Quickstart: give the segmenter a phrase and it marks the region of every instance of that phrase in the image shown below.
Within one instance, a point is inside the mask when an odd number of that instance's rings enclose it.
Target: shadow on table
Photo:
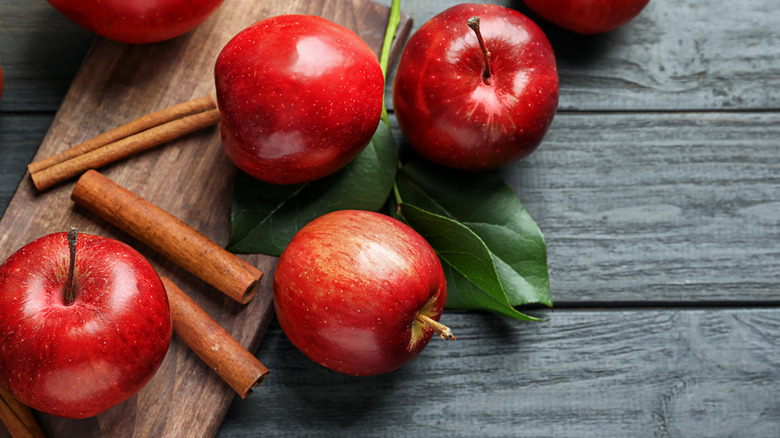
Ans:
[[[624,39],[620,34],[626,30],[621,28],[601,34],[589,35],[579,34],[553,24],[538,16],[527,7],[522,0],[514,0],[509,6],[527,16],[539,26],[546,35],[552,46],[559,64],[564,64],[572,66],[584,67],[603,58],[613,45]]]
[[[518,351],[534,349],[535,332],[544,329],[535,323],[526,323],[479,312],[448,312],[441,319],[456,331],[457,341],[444,341],[434,337],[420,356],[396,371],[376,376],[359,377],[344,375],[320,366],[306,357],[290,343],[274,319],[257,353],[258,357],[271,371],[267,380],[248,398],[243,400],[236,398],[225,418],[218,436],[252,436],[256,433],[267,436],[297,436],[313,431],[321,435],[362,430],[374,430],[378,433],[389,424],[399,427],[419,422],[421,413],[431,414],[440,411],[442,418],[446,418],[451,394],[483,390],[479,387],[491,384],[497,376],[514,383],[519,370],[527,365],[516,359]],[[513,358],[512,365],[485,359],[503,351]]]

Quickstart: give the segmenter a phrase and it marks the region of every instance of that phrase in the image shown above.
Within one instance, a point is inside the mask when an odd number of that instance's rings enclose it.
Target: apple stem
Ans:
[[[455,340],[456,338],[453,334],[450,328],[443,324],[425,315],[418,313],[416,319],[422,323],[429,325],[438,334],[441,339],[448,340]]]
[[[487,48],[480,29],[480,19],[477,15],[468,19],[468,25],[475,33],[483,53],[484,60],[485,64],[485,68],[483,74],[483,80],[488,86],[491,82],[492,72],[490,58],[491,60],[491,52]]]
[[[75,300],[75,273],[76,251],[76,246],[78,234],[78,230],[76,228],[72,227],[70,231],[67,233],[67,237],[70,254],[70,260],[67,285],[64,296],[64,302],[66,306],[72,305]]]

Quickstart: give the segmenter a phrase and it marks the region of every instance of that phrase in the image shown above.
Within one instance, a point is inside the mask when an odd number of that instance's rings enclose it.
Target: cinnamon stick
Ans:
[[[95,170],[89,170],[80,177],[73,190],[71,197],[74,201],[135,238],[240,303],[246,304],[254,297],[262,272],[234,254],[227,251],[187,224],[137,195],[118,185]]]
[[[253,389],[265,380],[269,371],[260,361],[213,319],[202,308],[167,277],[161,277],[168,295],[174,331],[184,342],[191,349],[234,390],[243,398],[247,397]]]
[[[144,116],[70,148],[56,155],[30,163],[27,168],[31,174],[35,173],[52,166],[99,148],[108,144],[182,117],[215,109],[216,104],[211,94],[194,99],[162,109]]]
[[[13,438],[44,438],[45,436],[34,416],[30,408],[20,402],[4,389],[0,387],[0,418],[7,428]]]
[[[187,134],[218,123],[220,119],[219,109],[212,109],[203,112],[187,116],[162,124],[102,146],[31,173],[32,180],[36,188],[41,191],[78,175],[89,169],[99,168],[113,162],[164,143]]]

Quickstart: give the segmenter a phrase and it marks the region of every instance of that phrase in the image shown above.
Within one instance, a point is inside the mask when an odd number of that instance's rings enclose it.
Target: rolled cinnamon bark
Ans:
[[[158,252],[178,265],[242,304],[249,302],[255,295],[262,272],[244,260],[224,249],[196,230],[182,221],[137,195],[118,185],[95,170],[89,170],[80,177],[73,190],[71,197],[74,201]]]
[[[219,122],[220,116],[218,109],[214,109],[187,116],[174,120],[82,153],[47,167],[31,173],[31,178],[37,190],[41,191],[79,175],[88,169],[99,168],[126,157],[162,144],[182,136],[215,124]],[[29,165],[37,169],[34,162]]]
[[[3,422],[13,438],[44,438],[45,436],[41,429],[30,408],[20,402],[4,389],[0,386],[0,419]]]
[[[201,307],[167,277],[161,277],[168,295],[174,332],[214,371],[244,399],[251,393],[252,389],[264,381],[269,371],[259,360],[204,311]]]
[[[183,117],[216,109],[216,104],[211,94],[202,97],[184,102],[149,114],[118,127],[68,149],[56,155],[30,163],[28,167],[29,172],[33,174],[63,162],[95,150],[109,144]]]

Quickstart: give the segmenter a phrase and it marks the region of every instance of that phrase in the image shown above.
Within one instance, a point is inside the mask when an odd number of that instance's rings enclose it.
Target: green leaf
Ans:
[[[450,309],[485,310],[522,320],[535,321],[540,320],[524,314],[514,309],[505,292],[490,251],[481,238],[464,225],[452,219],[429,212],[404,202],[400,206],[400,216],[427,240],[436,251],[443,263],[448,286],[446,307]]]
[[[364,151],[344,168],[325,178],[311,182],[293,185],[276,185],[257,180],[241,172],[237,174],[233,187],[231,219],[232,225],[231,238],[227,250],[236,253],[259,253],[278,256],[300,228],[312,220],[331,211],[347,209],[378,210],[384,205],[391,191],[397,167],[395,141],[386,125],[380,122],[378,129]]]
[[[428,240],[443,260],[448,274],[448,294],[447,307],[455,309],[483,309],[521,319],[533,319],[517,311],[512,307],[533,303],[552,305],[547,266],[546,246],[541,230],[508,185],[491,173],[467,173],[441,168],[422,162],[414,162],[404,166],[395,178],[400,210],[395,212]]]

